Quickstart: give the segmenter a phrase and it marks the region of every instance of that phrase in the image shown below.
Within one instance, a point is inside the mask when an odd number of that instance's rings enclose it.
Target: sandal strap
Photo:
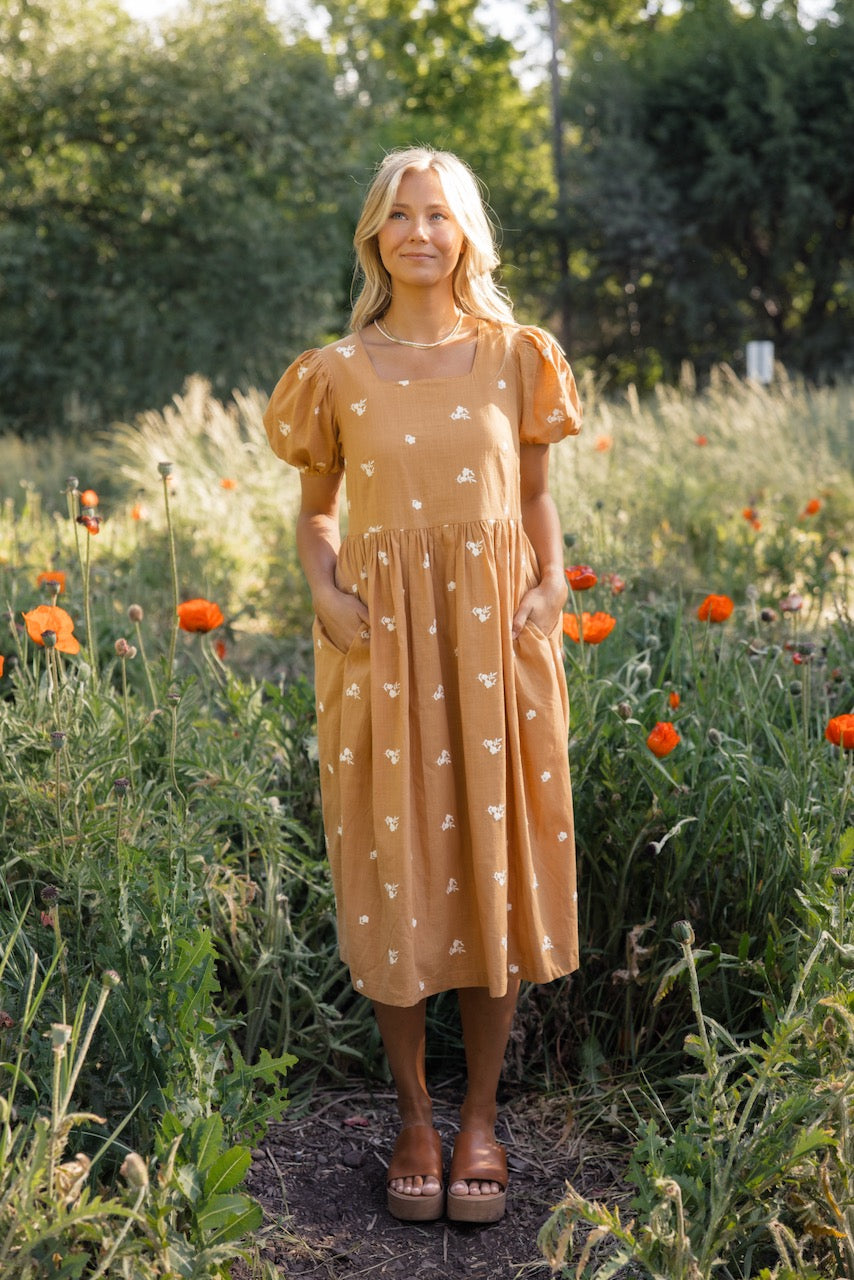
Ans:
[[[441,1184],[442,1178],[442,1157],[441,1140],[438,1133],[432,1126],[424,1124],[414,1124],[401,1129],[395,1142],[387,1174],[387,1181],[394,1179],[419,1176],[426,1177],[435,1177]]]
[[[503,1187],[507,1187],[508,1175],[506,1152],[504,1147],[493,1140],[486,1140],[467,1130],[461,1130],[455,1140],[451,1163],[449,1180],[451,1184],[458,1181],[495,1181]]]

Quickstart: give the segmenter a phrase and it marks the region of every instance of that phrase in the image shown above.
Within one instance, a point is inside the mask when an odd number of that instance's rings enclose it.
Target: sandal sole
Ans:
[[[446,1213],[449,1221],[486,1224],[496,1222],[502,1219],[506,1210],[507,1193],[504,1191],[495,1195],[481,1196],[459,1196],[448,1193]]]
[[[435,1221],[442,1216],[446,1204],[443,1191],[429,1195],[421,1195],[417,1196],[407,1195],[387,1189],[387,1210],[395,1219],[403,1221]]]

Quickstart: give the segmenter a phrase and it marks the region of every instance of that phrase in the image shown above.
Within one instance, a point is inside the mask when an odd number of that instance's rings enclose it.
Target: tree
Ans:
[[[12,48],[0,89],[0,164],[4,214],[0,215],[0,383],[4,418],[26,428],[61,419],[76,400],[104,418],[165,402],[192,371],[206,374],[220,393],[254,379],[267,385],[299,346],[339,328],[347,297],[341,270],[349,252],[352,196],[347,177],[351,136],[346,97],[336,88],[333,61],[314,42],[286,35],[268,20],[261,0],[201,2],[155,39],[128,21],[116,2],[91,0],[72,5],[27,6],[26,21],[11,21],[19,6],[7,4],[4,19]]]

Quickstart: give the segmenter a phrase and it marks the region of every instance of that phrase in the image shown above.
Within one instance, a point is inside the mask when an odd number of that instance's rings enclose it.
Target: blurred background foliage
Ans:
[[[190,0],[155,26],[134,22],[116,0],[0,0],[0,429],[35,435],[98,426],[168,402],[192,372],[204,376],[218,396],[254,386],[268,389],[293,355],[346,327],[352,278],[351,234],[365,182],[385,148],[418,141],[455,150],[483,177],[501,232],[504,275],[521,319],[550,325],[561,337],[576,365],[612,382],[650,387],[692,361],[702,376],[717,362],[742,367],[745,340],[769,337],[788,369],[818,381],[850,375],[852,362],[851,257],[854,176],[843,140],[854,135],[854,4],[837,0],[818,23],[802,23],[792,2],[735,6],[727,0],[695,0],[666,15],[657,3],[533,0],[517,5],[526,55],[497,29],[494,12],[470,0],[414,5],[408,0],[335,0],[274,15],[263,0]]]

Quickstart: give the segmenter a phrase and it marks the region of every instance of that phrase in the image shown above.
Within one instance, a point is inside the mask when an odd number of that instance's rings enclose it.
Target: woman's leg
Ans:
[[[415,1125],[432,1125],[432,1103],[426,1085],[425,1048],[426,1000],[412,1006],[402,1008],[373,1001],[375,1014],[397,1093],[397,1103],[403,1129]],[[431,1195],[438,1193],[441,1185],[434,1176],[416,1176],[392,1179],[389,1185],[393,1190],[404,1194]]]
[[[506,996],[491,998],[487,988],[465,988],[458,991],[467,1068],[467,1090],[460,1112],[460,1129],[487,1143],[493,1143],[497,1111],[496,1095],[507,1044],[515,1012],[520,983],[517,979],[509,982]],[[502,1188],[496,1183],[473,1180],[457,1180],[449,1189],[455,1195],[497,1194]]]

